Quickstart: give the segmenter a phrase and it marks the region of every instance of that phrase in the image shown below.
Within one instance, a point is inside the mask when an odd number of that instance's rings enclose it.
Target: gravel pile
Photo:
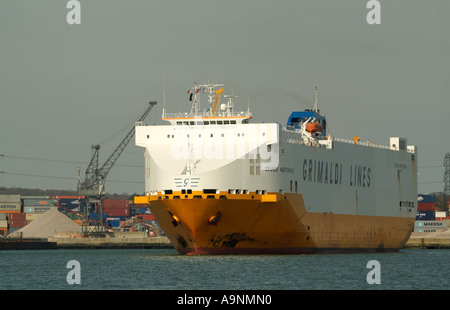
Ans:
[[[74,222],[67,216],[58,211],[57,208],[53,208],[43,214],[38,218],[22,228],[8,235],[8,236],[13,237],[18,237],[22,234],[22,238],[47,238],[53,236],[57,232],[81,232],[81,227]]]

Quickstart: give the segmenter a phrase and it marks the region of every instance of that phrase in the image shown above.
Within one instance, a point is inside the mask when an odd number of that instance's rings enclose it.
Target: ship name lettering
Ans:
[[[305,159],[303,162],[303,180],[306,181],[319,183],[332,184],[342,184],[342,175],[343,167],[342,163],[332,162],[317,160]]]
[[[293,168],[283,167],[266,167],[265,166],[264,171],[269,172],[277,172],[290,173],[294,173],[294,169]]]
[[[406,169],[407,169],[407,165],[402,163],[395,163],[394,166],[395,168]]]
[[[292,168],[284,167],[280,167],[280,172],[294,173],[294,169]]]
[[[350,186],[363,187],[370,187],[371,183],[371,171],[370,167],[363,166],[357,165],[351,165],[350,168]]]

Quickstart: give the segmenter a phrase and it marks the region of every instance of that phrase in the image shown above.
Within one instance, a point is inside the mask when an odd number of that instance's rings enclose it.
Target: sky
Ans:
[[[205,0],[128,0],[80,0],[80,24],[68,24],[66,17],[70,11],[65,0],[2,0],[0,4],[0,186],[48,189],[76,189],[79,165],[82,179],[91,155],[91,145],[100,144],[100,163],[107,159],[152,100],[159,102],[146,119],[147,124],[164,124],[160,119],[165,97],[166,112],[191,111],[187,92],[194,84],[212,81],[225,84],[225,92],[237,95],[236,107],[246,111],[248,104],[256,122],[276,122],[285,124],[291,112],[312,108],[317,85],[320,112],[326,116],[331,135],[349,139],[358,136],[373,143],[388,145],[390,136],[400,136],[418,148],[419,192],[425,194],[444,190],[444,157],[450,150],[450,17],[450,0],[418,0],[380,1],[380,24],[368,24],[366,17],[370,11],[365,0],[326,1],[322,0],[229,0],[225,1]],[[133,139],[107,177],[106,190],[110,193],[144,193],[143,149],[134,145]]]

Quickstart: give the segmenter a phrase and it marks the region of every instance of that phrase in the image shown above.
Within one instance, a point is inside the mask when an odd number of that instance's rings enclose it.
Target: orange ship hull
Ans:
[[[147,203],[161,228],[179,253],[186,254],[261,254],[328,253],[365,252],[396,251],[403,247],[411,234],[414,224],[414,218],[352,215],[306,212],[302,194],[286,194],[272,193],[261,195],[255,193],[241,194],[229,194],[225,191],[218,194],[204,194],[200,192],[187,195],[175,191],[173,194],[135,197],[135,203]]]

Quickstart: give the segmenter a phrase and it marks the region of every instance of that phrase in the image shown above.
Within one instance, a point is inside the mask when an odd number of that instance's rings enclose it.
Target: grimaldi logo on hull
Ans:
[[[358,187],[370,187],[371,183],[371,167],[360,165],[351,165],[345,169],[345,167],[342,163],[336,162],[318,160],[304,159],[302,167],[302,173],[303,181],[313,182],[327,184],[342,184],[343,178],[349,174],[348,185]]]
[[[208,160],[226,160],[231,161],[246,158],[260,163],[261,170],[269,170],[278,167],[279,161],[278,132],[278,126],[275,124],[258,124],[254,126],[250,125],[242,126],[231,126],[210,125],[206,128],[203,126],[186,126],[174,127],[174,132],[172,141],[171,152],[172,158],[176,160],[181,160],[181,159],[193,161]]]

